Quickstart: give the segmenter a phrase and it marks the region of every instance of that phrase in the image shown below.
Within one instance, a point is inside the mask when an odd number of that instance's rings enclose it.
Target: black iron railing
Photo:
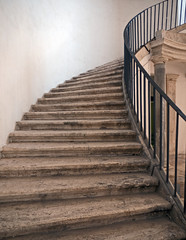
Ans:
[[[185,23],[186,23],[186,0],[166,0],[148,8],[136,15],[127,25],[124,31],[124,77],[125,85],[129,100],[135,116],[137,124],[146,143],[152,153],[153,157],[157,159],[159,171],[164,178],[173,197],[180,207],[183,212],[186,213],[186,163],[183,164],[185,171],[182,171],[182,179],[184,179],[184,183],[181,195],[178,182],[179,173],[178,168],[178,157],[179,137],[180,131],[184,132],[184,129],[180,129],[179,122],[183,121],[185,125],[186,116],[156,83],[143,67],[135,56],[138,51],[149,42],[155,39],[156,32],[163,29],[168,30],[175,28]],[[170,157],[170,111],[175,113],[175,139],[174,158],[172,161],[172,154]],[[174,174],[170,173],[170,166],[174,168]]]

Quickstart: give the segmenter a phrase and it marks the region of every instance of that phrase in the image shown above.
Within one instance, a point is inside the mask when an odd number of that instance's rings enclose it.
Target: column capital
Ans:
[[[151,57],[151,61],[155,64],[153,65],[161,64],[165,64],[168,60],[168,58],[161,55],[154,55],[152,56]]]

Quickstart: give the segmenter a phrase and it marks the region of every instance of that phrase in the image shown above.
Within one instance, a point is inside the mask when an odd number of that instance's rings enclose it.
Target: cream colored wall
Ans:
[[[0,0],[0,21],[1,25],[0,30],[0,147],[5,144],[8,134],[14,129],[16,121],[21,119],[23,113],[29,110],[31,104],[35,103],[38,97],[40,97],[51,88],[71,77],[99,65],[122,56],[123,52],[122,47],[123,43],[122,36],[123,29],[127,22],[131,18],[141,10],[158,1],[140,0],[140,5],[138,0],[51,0]]]

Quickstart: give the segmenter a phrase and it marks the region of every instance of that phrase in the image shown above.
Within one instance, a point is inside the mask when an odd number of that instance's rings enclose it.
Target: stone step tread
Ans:
[[[119,127],[124,126],[129,124],[130,122],[127,118],[123,119],[120,119],[114,118],[112,119],[83,119],[71,120],[73,119],[65,120],[57,120],[53,121],[49,120],[23,120],[19,122],[17,122],[17,126],[21,127],[20,128],[25,126],[35,126],[40,125],[38,126],[46,125],[50,127],[54,126],[58,126],[62,129],[68,127],[66,126],[80,127],[82,128],[88,126],[93,126],[106,129],[108,127],[112,128],[112,124],[114,129],[115,127],[115,125]]]
[[[87,156],[92,155],[97,156],[110,154],[111,155],[127,154],[128,155],[132,154],[133,155],[139,155],[142,150],[142,145],[139,143],[134,141],[132,142],[70,142],[61,144],[60,142],[32,142],[24,143],[26,142],[16,143],[10,143],[2,148],[2,157],[22,157],[29,156],[27,157],[34,156],[47,156],[51,157],[66,156]]]
[[[91,69],[86,72],[81,73],[77,76],[73,77],[72,79],[77,77],[88,76],[97,74],[101,74],[113,71],[122,71],[123,69],[123,62],[119,63],[121,64],[115,64],[107,66],[97,67],[93,69]]]
[[[110,71],[123,71],[123,64],[121,65],[115,65],[107,67],[100,68],[96,68],[91,70],[88,70],[87,72],[79,74],[78,76],[72,77],[70,80],[69,78],[69,82],[71,80],[73,80],[79,77],[87,77],[95,75],[95,76],[99,74],[107,74],[108,72],[108,75]]]
[[[109,70],[101,72],[102,71],[98,72],[93,72],[88,74],[88,73],[83,74],[73,77],[72,78],[65,81],[66,82],[71,82],[72,80],[76,81],[95,79],[114,79],[122,76],[122,71],[124,70],[120,69],[117,69],[113,70],[109,71]]]
[[[166,240],[181,240],[186,239],[186,231],[174,223],[169,220],[168,217],[160,217],[152,219],[144,220],[139,220],[131,222],[114,224],[106,226],[77,230],[66,232],[50,233],[37,235],[37,240],[161,240],[159,239]],[[26,240],[36,240],[36,236],[26,236]],[[25,237],[25,236],[14,239],[17,240],[25,240]]]
[[[121,80],[117,81],[119,80],[110,82],[102,83],[98,83],[84,84],[80,84],[76,86],[68,86],[66,85],[62,87],[59,87],[51,89],[51,92],[59,92],[74,91],[84,89],[90,89],[88,90],[96,89],[102,87],[119,86],[123,87],[122,86],[122,82]]]
[[[73,86],[81,84],[99,83],[114,81],[115,80],[117,80],[121,81],[122,79],[122,74],[120,73],[115,74],[117,75],[112,75],[102,76],[94,75],[87,77],[80,77],[72,80],[75,80],[73,81],[66,81],[63,83],[58,85],[58,87],[69,86]]]
[[[96,170],[105,169],[107,173],[113,169],[113,171],[117,171],[124,172],[146,171],[150,164],[150,160],[144,157],[140,156],[119,156],[91,157],[82,158],[84,157],[76,157],[50,158],[44,157],[16,158],[12,158],[0,159],[0,177],[15,175],[16,173],[18,177],[22,173],[28,171],[44,171],[48,169],[49,173],[44,173],[49,175],[52,170],[60,170],[64,174],[69,174],[68,170],[72,170],[72,174],[74,169],[74,174],[82,174],[82,171],[85,170],[84,174],[88,174],[88,170]],[[53,174],[59,174],[59,171],[58,171]],[[36,173],[32,173],[33,175]]]
[[[115,69],[123,69],[123,67],[124,61],[119,61],[121,62],[117,62],[110,64],[110,63],[102,65],[102,66],[97,67],[93,69],[88,70],[86,73],[83,73],[79,75],[90,74],[97,72],[99,72],[110,71],[112,68],[112,70]]]
[[[124,194],[125,190],[129,190],[131,193],[133,189],[138,189],[138,190],[146,188],[154,187],[158,187],[158,182],[157,178],[150,176],[146,173],[127,173],[123,174],[101,174],[95,175],[73,176],[46,177],[24,178],[0,178],[0,202],[3,203],[15,201],[41,200],[64,199],[92,197],[100,196],[119,195]]]
[[[92,102],[92,104],[87,103],[83,104],[85,103],[78,104],[74,103],[74,105],[72,104],[38,104],[32,105],[30,111],[41,112],[46,112],[71,111],[75,111],[94,110],[121,110],[126,109],[125,103],[123,102],[106,102],[108,103],[103,102],[98,103]]]
[[[113,75],[117,73],[120,73],[124,70],[120,68],[122,67],[118,67],[118,68],[117,70],[117,66],[116,68],[110,68],[110,71],[109,69],[105,72],[108,72],[106,74],[111,75],[109,74]],[[71,79],[75,79],[80,77],[84,77],[89,74],[94,75],[92,74],[100,75],[101,75],[101,76],[105,74],[104,72],[104,70],[102,74],[102,72],[98,73],[95,72],[97,71],[90,73],[90,71],[87,71],[89,72],[82,73],[77,76],[76,76]]]
[[[87,74],[83,75],[78,75],[77,77],[73,77],[72,79],[64,81],[68,83],[69,83],[73,82],[78,81],[95,78],[99,78],[104,77],[102,78],[110,77],[115,75],[119,75],[119,74],[121,75],[123,70],[121,69],[117,69],[115,70],[109,71],[109,70],[106,72],[102,72],[98,73],[100,72],[96,73],[97,72],[87,75],[89,74],[85,75]]]
[[[89,100],[92,99],[90,100],[102,99],[104,100],[106,98],[110,99],[117,98],[115,99],[121,98],[122,100],[123,94],[124,93],[105,93],[107,94],[102,93],[104,94],[90,95],[91,94],[87,95],[73,96],[67,96],[63,97],[63,96],[58,97],[44,98],[46,97],[40,98],[39,97],[38,102],[45,102],[60,101],[58,102],[62,101],[66,101],[69,102],[74,100],[79,101],[85,100]]]
[[[71,91],[67,92],[58,92],[60,93],[53,92],[45,93],[44,96],[45,97],[49,98],[55,96],[53,97],[58,96],[74,96],[85,95],[94,94],[94,95],[102,93],[106,94],[107,93],[124,93],[122,92],[122,88],[121,86],[117,86],[115,87],[105,87],[97,89],[84,90],[80,90],[69,92]]]
[[[79,88],[88,87],[93,87],[93,88],[101,86],[107,86],[109,87],[111,85],[122,85],[121,77],[120,75],[120,79],[113,79],[109,81],[104,82],[98,81],[88,82],[90,81],[81,82],[81,81],[75,84],[71,83],[73,84],[67,83],[66,84],[64,83],[62,84],[57,86],[57,88],[64,88],[62,89],[71,88],[77,88],[75,87]]]
[[[67,120],[80,119],[91,119],[89,120],[96,119],[101,119],[114,118],[118,118],[118,115],[122,117],[123,117],[128,114],[128,112],[125,108],[124,110],[95,110],[89,111],[91,110],[77,111],[65,111],[59,112],[61,111],[55,112],[28,112],[24,114],[23,119],[31,119],[35,120],[38,119],[38,121],[41,117],[41,120],[52,120],[50,119],[57,121],[61,119],[62,120],[69,119]]]
[[[83,101],[79,101],[75,103],[67,103],[69,102],[61,103],[56,104],[58,103],[56,103],[52,105],[52,104],[47,105],[49,106],[64,106],[62,105],[67,106],[76,106],[76,105],[78,106],[85,105],[89,106],[94,105],[102,105],[102,104],[104,105],[109,104],[107,105],[118,104],[124,104],[125,102],[124,100],[120,100],[116,99],[118,100],[104,100],[102,101],[98,100],[92,103],[92,102]],[[45,106],[48,104],[42,104],[38,103],[40,104],[34,104],[36,105],[43,106],[41,105]]]
[[[136,131],[132,130],[112,130],[108,129],[110,130],[68,130],[70,131],[62,130],[40,130],[42,131],[38,130],[23,131],[19,130],[20,131],[15,131],[9,134],[10,137],[16,136],[29,137],[39,136],[48,137],[62,136],[66,137],[75,136],[79,137],[88,136],[109,136],[107,137],[114,135],[119,137],[120,136],[126,135],[127,136],[136,136]]]
[[[1,206],[0,209],[1,214],[0,217],[0,236],[3,237],[14,236],[23,234],[27,234],[35,232],[41,232],[48,229],[53,229],[53,231],[60,228],[61,230],[66,228],[68,229],[93,226],[100,226],[101,222],[108,223],[117,222],[129,217],[138,217],[141,215],[170,210],[171,204],[157,194],[153,193],[148,194],[134,194],[131,199],[131,195],[127,196],[97,198],[95,199],[79,199],[55,202],[37,203],[23,204],[8,206]]]
[[[56,151],[54,150],[63,149],[70,149],[72,150],[76,148],[83,148],[89,150],[87,149],[96,148],[100,148],[119,147],[123,148],[128,147],[141,148],[141,144],[137,142],[95,142],[71,143],[66,143],[60,144],[62,143],[55,143],[45,142],[43,143],[9,143],[9,144],[4,146],[3,149],[3,151],[15,151],[21,149],[24,151],[24,150],[28,150],[32,149],[35,150],[46,149]]]

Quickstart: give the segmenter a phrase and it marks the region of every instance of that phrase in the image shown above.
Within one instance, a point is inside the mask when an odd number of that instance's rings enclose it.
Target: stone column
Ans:
[[[174,110],[170,107],[170,125],[169,124],[170,130],[170,136],[169,134],[170,140],[170,146],[169,144],[170,155],[176,154],[175,153],[175,145],[176,127],[176,114]],[[179,75],[177,74],[167,74],[166,77],[166,87],[167,91],[166,92],[167,94],[175,104],[176,102],[176,81]]]
[[[166,92],[166,73],[165,66],[167,59],[166,59],[161,56],[157,56],[157,55],[152,57],[152,61],[154,62],[154,80],[161,89],[165,92]],[[156,134],[156,153],[159,158],[160,156],[160,97],[159,92],[158,94],[156,90],[156,133],[153,134]],[[165,134],[164,136],[165,130],[165,105],[163,100],[162,102],[162,131],[163,135],[162,142],[162,159],[164,159],[165,153]]]

